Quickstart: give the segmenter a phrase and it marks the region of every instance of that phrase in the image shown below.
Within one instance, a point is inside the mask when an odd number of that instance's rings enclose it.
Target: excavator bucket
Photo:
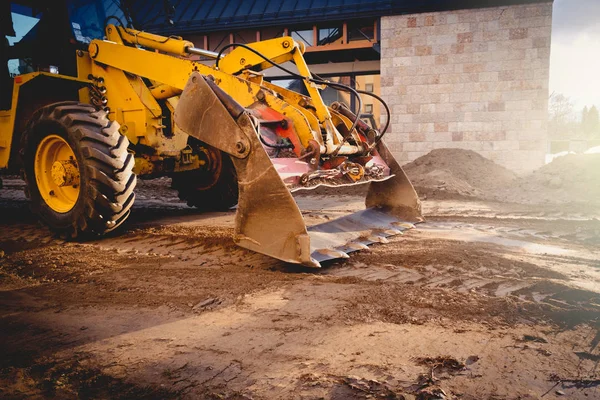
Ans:
[[[373,243],[385,243],[388,237],[400,234],[422,220],[420,201],[411,183],[383,142],[379,141],[367,157],[363,155],[356,158],[361,165],[351,164],[345,156],[342,164],[336,156],[326,155],[300,158],[293,155],[286,157],[270,156],[261,129],[270,122],[255,118],[252,111],[241,106],[209,78],[194,71],[180,97],[174,116],[177,127],[190,135],[230,155],[237,173],[239,192],[239,200],[236,213],[234,241],[242,247],[288,262],[319,268],[322,261],[349,257],[348,253],[363,249]],[[366,200],[366,209],[322,224],[307,227],[301,213],[290,191],[307,185],[308,181],[326,184],[337,182],[344,184],[370,184]]]

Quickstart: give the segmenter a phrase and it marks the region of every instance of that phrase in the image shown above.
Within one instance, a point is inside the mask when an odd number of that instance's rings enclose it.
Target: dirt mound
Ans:
[[[486,193],[507,185],[517,177],[514,173],[473,151],[460,149],[437,149],[407,164],[403,167],[420,195],[442,198],[455,197],[485,197]]]
[[[420,196],[442,199],[467,197],[526,204],[569,204],[600,205],[600,154],[572,154],[557,158],[553,161],[528,175],[521,177],[473,151],[458,149],[436,149],[403,167]]]
[[[557,158],[548,164],[528,175],[517,179],[512,183],[512,187],[499,190],[494,196],[497,200],[522,203],[582,203],[596,205],[600,205],[600,154],[572,154]]]
[[[423,175],[417,175],[411,180],[420,197],[443,199],[449,199],[459,197],[482,197],[481,191],[475,188],[465,181],[457,177],[447,170],[440,170],[436,169]]]

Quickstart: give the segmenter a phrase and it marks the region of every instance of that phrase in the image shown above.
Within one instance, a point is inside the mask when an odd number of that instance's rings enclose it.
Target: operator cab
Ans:
[[[1,36],[0,69],[0,110],[11,109],[12,89],[15,77],[27,73],[40,71],[77,77],[76,50],[85,50],[92,39],[104,37],[104,22],[110,17],[124,19],[123,13],[116,2],[109,0],[86,1],[68,0],[15,0],[2,3],[0,7],[0,32]]]

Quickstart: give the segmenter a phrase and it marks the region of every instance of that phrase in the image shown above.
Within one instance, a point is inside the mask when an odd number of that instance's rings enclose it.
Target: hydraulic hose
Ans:
[[[232,47],[242,47],[251,52],[257,55],[270,64],[275,67],[298,79],[305,80],[314,83],[329,86],[335,89],[345,91],[350,93],[356,97],[358,101],[358,110],[362,109],[362,99],[356,90],[346,85],[331,82],[321,79],[317,79],[300,75],[274,62],[264,55],[263,54],[247,45],[240,43],[231,43],[224,46],[217,55],[215,66],[218,69],[219,62],[225,50]],[[335,156],[338,152],[347,140],[347,137],[343,137],[343,139],[331,155]],[[358,122],[358,118],[357,116],[348,132],[351,132],[355,130]]]
[[[366,95],[374,98],[380,102],[384,106],[387,115],[386,119],[386,123],[382,130],[380,127],[379,131],[380,133],[375,140],[372,146],[370,147],[369,152],[377,146],[382,139],[387,130],[389,126],[391,117],[391,113],[389,107],[385,101],[380,97],[374,93],[368,92],[361,90],[357,90],[358,93]]]

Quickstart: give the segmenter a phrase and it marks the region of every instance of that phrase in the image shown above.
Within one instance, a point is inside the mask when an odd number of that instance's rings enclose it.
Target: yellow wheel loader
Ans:
[[[385,131],[369,127],[341,102],[326,106],[319,92],[327,87],[348,92],[361,104],[361,94],[374,96],[312,75],[303,57],[304,47],[287,36],[255,43],[227,45],[218,53],[196,48],[193,43],[178,37],[164,37],[128,27],[122,17],[101,15],[111,0],[14,1],[11,15],[3,14],[3,22],[16,15],[34,27],[3,47],[2,65],[12,59],[12,76],[1,76],[3,104],[0,114],[0,168],[10,171],[22,170],[32,211],[55,232],[70,237],[106,234],[126,221],[134,202],[136,179],[169,176],[180,197],[190,205],[207,211],[229,209],[237,204],[234,240],[240,246],[288,262],[318,267],[323,260],[348,257],[348,253],[402,232],[422,220],[419,200],[408,178],[381,140]],[[365,210],[308,229],[290,192],[322,186],[354,185],[369,184]],[[260,71],[278,67],[304,83],[305,95],[267,82]],[[281,64],[293,62],[298,72],[290,71]],[[14,34],[3,23],[3,36]],[[199,62],[198,56],[212,62]]]

